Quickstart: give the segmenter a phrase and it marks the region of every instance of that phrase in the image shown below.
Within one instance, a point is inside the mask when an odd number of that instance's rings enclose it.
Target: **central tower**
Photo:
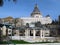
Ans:
[[[31,14],[31,17],[39,18],[42,17],[42,16],[38,8],[37,4],[36,3],[33,11]]]

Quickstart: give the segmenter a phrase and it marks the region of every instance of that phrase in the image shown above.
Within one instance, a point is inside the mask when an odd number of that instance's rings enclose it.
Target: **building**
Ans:
[[[31,12],[31,17],[25,17],[19,18],[19,22],[16,24],[21,26],[17,27],[13,30],[13,34],[15,35],[12,36],[12,40],[24,40],[30,42],[35,42],[48,41],[55,41],[55,38],[54,37],[50,37],[50,29],[43,25],[47,24],[51,24],[52,22],[52,20],[48,14],[46,17],[43,17],[41,13],[38,8],[37,4],[36,4],[32,13]],[[39,24],[40,26],[36,27],[38,26],[34,26],[36,25],[34,24],[38,22],[40,22]]]
[[[15,19],[15,21],[17,21],[15,22],[17,24],[13,27],[11,29],[10,27],[8,28],[8,33],[6,33],[6,31],[7,30],[6,27],[4,26],[2,28],[4,31],[3,31],[3,34],[5,35],[5,34],[8,34],[9,37],[11,38],[12,40],[24,40],[24,41],[28,41],[28,42],[47,42],[47,41],[50,41],[50,42],[56,41],[56,38],[51,36],[51,32],[50,33],[51,29],[50,28],[48,28],[49,26],[51,27],[50,25],[48,25],[48,27],[46,27],[47,24],[51,24],[52,23],[52,20],[49,15],[48,15],[45,17],[42,16],[41,12],[39,11],[37,4],[35,5],[33,12],[31,13],[31,17],[22,17],[22,18]],[[36,26],[38,24],[38,26]],[[17,23],[16,22],[17,22]],[[16,26],[16,27],[15,27]]]
[[[48,14],[46,17],[43,17],[43,16],[38,8],[37,4],[36,4],[32,13],[31,12],[31,17],[23,17],[19,19],[21,23],[21,19],[23,23],[23,25],[26,25],[28,23],[30,25],[33,23],[37,22],[41,22],[41,24],[51,24],[52,22],[52,20]]]

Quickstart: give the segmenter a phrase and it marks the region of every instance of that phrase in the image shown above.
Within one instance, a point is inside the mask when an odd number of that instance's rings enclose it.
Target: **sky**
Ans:
[[[15,3],[12,2],[12,0],[9,2],[6,0],[7,1],[4,0],[4,4],[1,8],[0,6],[0,18],[4,18],[10,16],[14,17],[15,18],[25,17],[29,17],[31,14],[33,10],[36,3],[37,3],[39,9],[43,17],[44,16],[45,16],[49,14],[51,18],[51,19],[56,20],[54,19],[58,19],[58,17],[60,14],[60,0],[17,0],[17,2]]]

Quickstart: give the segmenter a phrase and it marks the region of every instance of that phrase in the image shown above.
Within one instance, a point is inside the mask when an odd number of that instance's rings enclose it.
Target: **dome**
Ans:
[[[45,16],[48,17],[50,17],[50,15]]]
[[[37,14],[41,14],[38,8],[37,4],[36,4],[32,13],[31,12],[31,16]]]

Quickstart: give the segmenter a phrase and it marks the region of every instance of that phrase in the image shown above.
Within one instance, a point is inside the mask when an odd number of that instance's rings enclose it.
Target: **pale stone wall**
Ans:
[[[39,14],[34,14],[36,15],[32,15],[31,17],[40,18],[43,16]]]
[[[24,21],[22,22],[24,26],[25,25],[27,24],[25,23],[29,23],[29,24],[33,22],[37,22],[40,21],[42,25],[43,24],[48,24],[52,23],[52,19],[49,17],[42,17],[40,18],[28,17],[25,18],[24,16],[23,18],[20,18]]]

